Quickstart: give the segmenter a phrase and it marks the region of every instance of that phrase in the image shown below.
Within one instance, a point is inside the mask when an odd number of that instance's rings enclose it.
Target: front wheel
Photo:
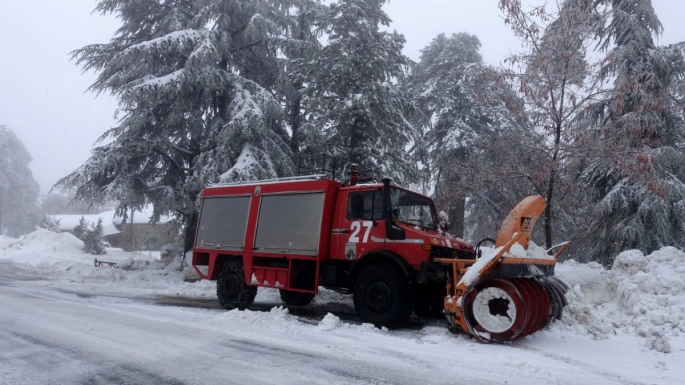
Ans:
[[[409,283],[393,266],[386,264],[375,264],[367,267],[360,273],[354,285],[353,296],[355,308],[362,321],[372,323],[377,327],[396,327],[407,320],[411,309],[411,299]]]
[[[217,281],[217,295],[220,303],[225,309],[230,310],[236,309],[243,310],[251,306],[257,293],[257,287],[250,286],[245,283],[244,274],[244,269],[242,261],[238,259],[231,259],[225,263]]]

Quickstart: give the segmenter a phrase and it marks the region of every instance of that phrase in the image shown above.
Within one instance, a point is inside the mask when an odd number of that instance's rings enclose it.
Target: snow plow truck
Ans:
[[[568,244],[561,245],[555,254],[535,258],[525,254],[536,219],[546,208],[541,196],[526,197],[505,219],[492,248],[485,252],[446,233],[440,226],[435,204],[430,197],[393,184],[389,178],[379,183],[358,183],[358,169],[353,168],[345,182],[341,183],[327,173],[269,180],[209,185],[204,189],[191,263],[203,279],[216,280],[218,300],[225,309],[245,309],[251,307],[259,287],[279,289],[282,302],[290,306],[304,306],[310,303],[321,287],[352,294],[355,310],[362,321],[391,328],[401,326],[413,312],[420,317],[445,315],[452,331],[464,331],[483,341],[506,342],[534,333],[562,314],[567,286],[553,275],[556,258]]]

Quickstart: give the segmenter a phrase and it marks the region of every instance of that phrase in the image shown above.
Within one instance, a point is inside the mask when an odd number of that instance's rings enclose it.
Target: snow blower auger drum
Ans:
[[[439,258],[438,262],[451,266],[444,305],[444,312],[452,329],[465,331],[485,342],[506,342],[529,335],[543,328],[550,322],[561,317],[563,308],[566,304],[565,293],[569,288],[564,282],[553,276],[557,257],[569,246],[568,242],[559,245],[555,254],[551,256],[543,252],[534,253],[529,247],[531,232],[537,219],[547,206],[541,196],[530,196],[518,204],[505,219],[495,242],[495,249],[481,255],[477,260]]]

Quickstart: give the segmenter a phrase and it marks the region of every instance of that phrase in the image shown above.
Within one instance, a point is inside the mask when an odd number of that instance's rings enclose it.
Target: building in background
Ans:
[[[73,214],[52,215],[52,219],[59,222],[60,231],[71,233],[83,217],[88,227],[102,219],[104,237],[111,247],[120,248],[126,251],[143,250],[160,250],[162,245],[170,243],[180,243],[180,237],[175,226],[170,223],[170,218],[164,217],[157,223],[149,223],[152,209],[127,215],[127,219],[115,215],[115,210],[107,211],[97,214],[87,214],[83,215]]]

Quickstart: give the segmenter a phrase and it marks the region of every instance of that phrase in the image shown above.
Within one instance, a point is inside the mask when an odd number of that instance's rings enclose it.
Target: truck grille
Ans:
[[[437,246],[432,246],[431,251],[431,259],[440,258],[467,259],[474,259],[476,258],[475,254],[467,251]]]

